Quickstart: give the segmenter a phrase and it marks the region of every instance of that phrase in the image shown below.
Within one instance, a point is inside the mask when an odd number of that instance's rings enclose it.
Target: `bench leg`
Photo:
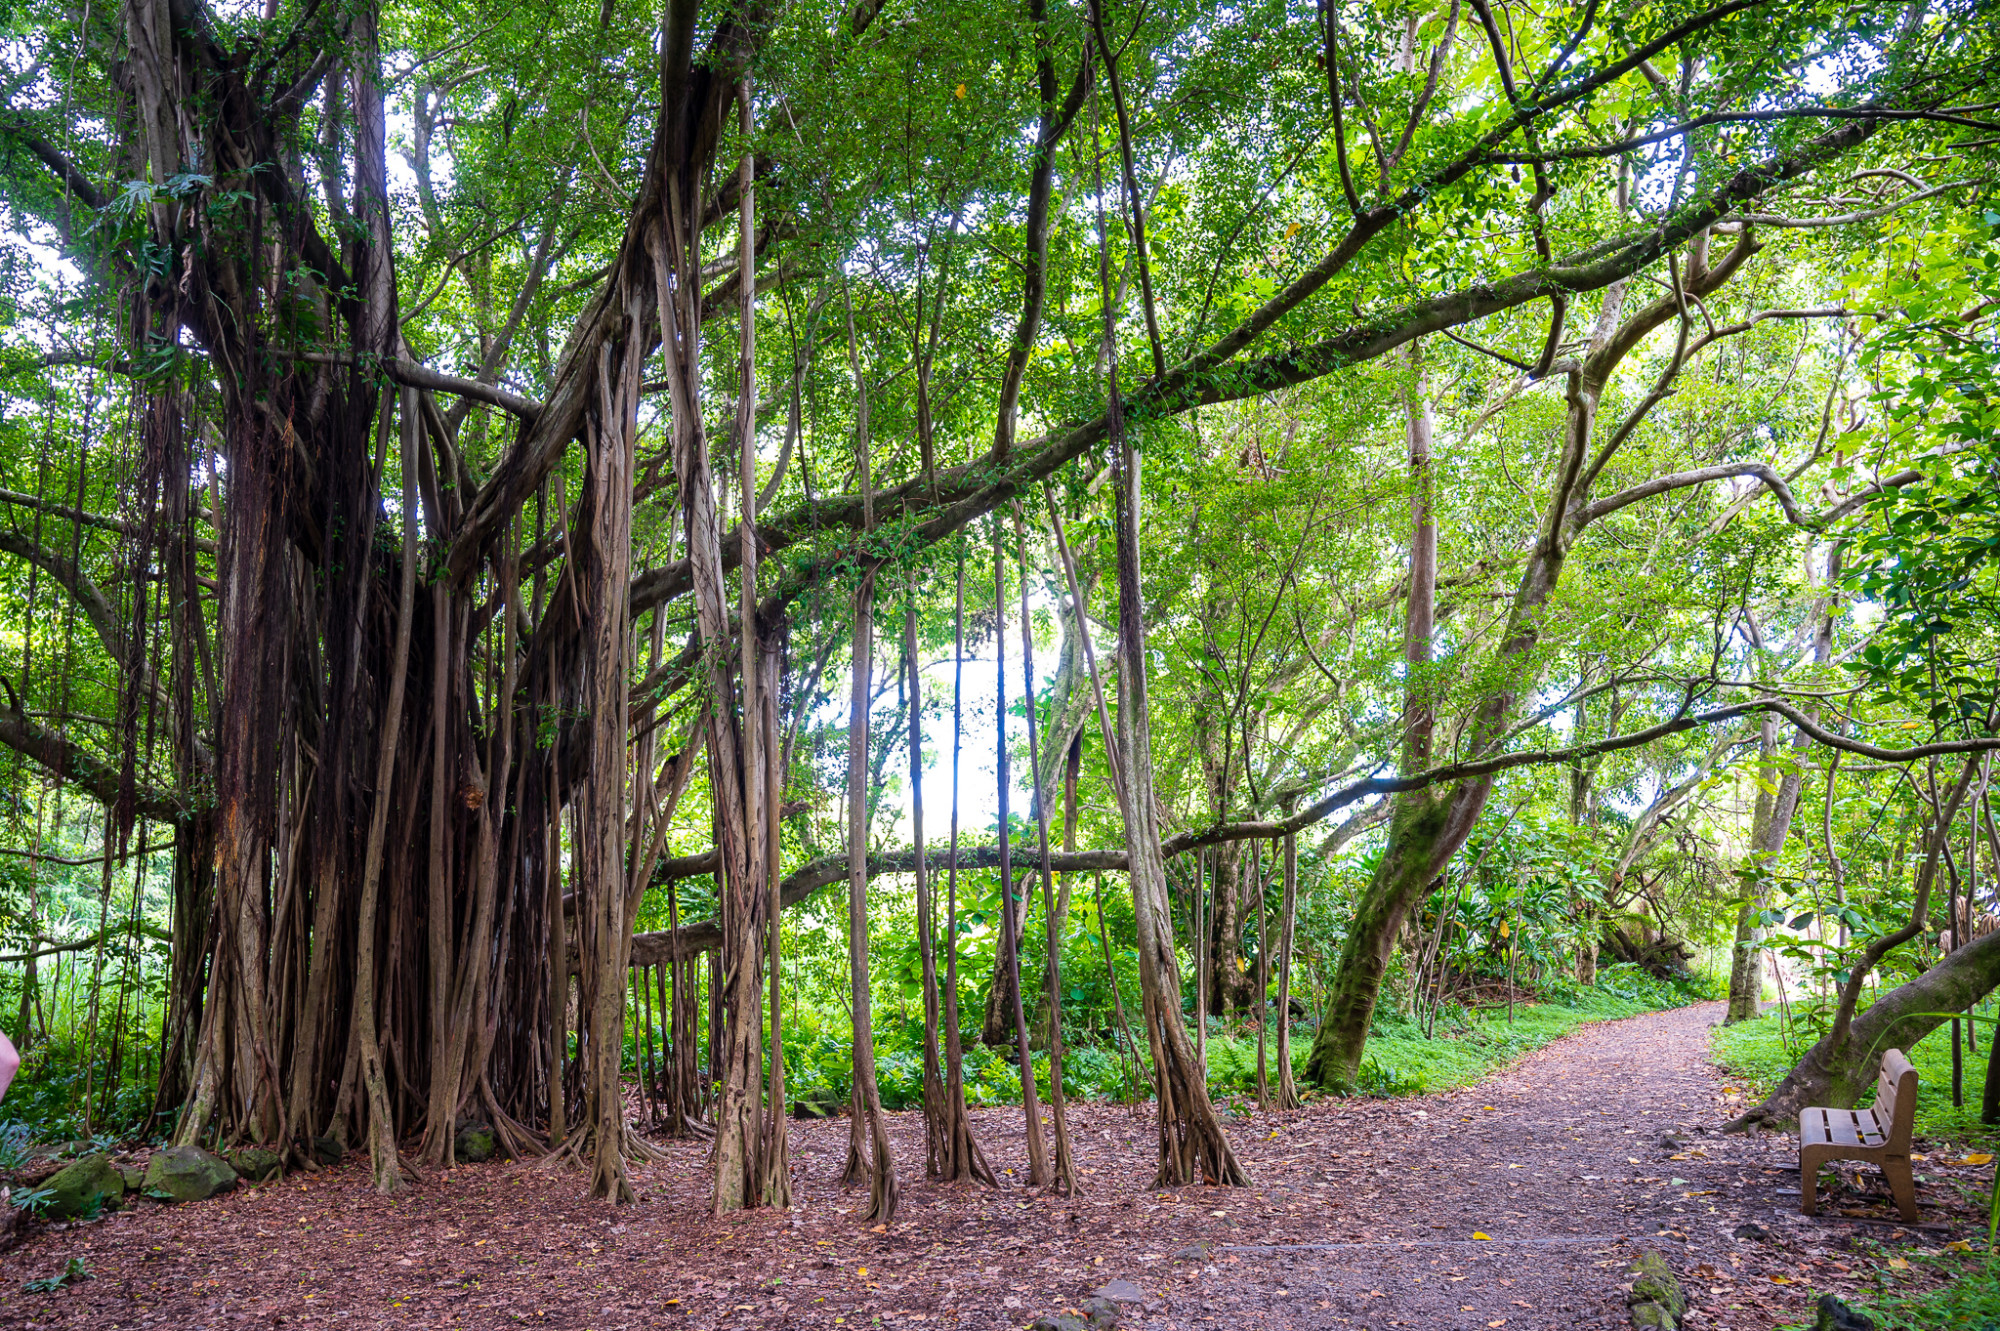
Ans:
[[[1803,1214],[1815,1216],[1817,1207],[1817,1176],[1820,1160],[1819,1154],[1810,1148],[1802,1148],[1800,1155],[1800,1209]]]
[[[1907,1157],[1887,1157],[1882,1162],[1882,1169],[1902,1219],[1907,1222],[1914,1222],[1918,1220],[1911,1163]]]

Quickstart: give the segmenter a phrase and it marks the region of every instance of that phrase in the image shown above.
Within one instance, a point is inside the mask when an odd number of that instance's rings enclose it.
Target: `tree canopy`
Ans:
[[[870,1224],[896,1210],[874,1011],[916,1001],[930,1175],[993,1178],[966,1121],[968,1041],[1013,1048],[1034,1181],[1076,1188],[1063,1108],[1065,1040],[1120,1050],[1156,1100],[1160,1180],[1242,1180],[1210,1095],[1209,1014],[1278,1027],[1274,1094],[1295,1099],[1289,1003],[1310,1000],[1309,1083],[1354,1089],[1379,1007],[1434,1016],[1452,972],[1592,976],[1600,947],[1727,941],[1744,987],[1765,946],[1804,948],[1827,998],[1832,1076],[1868,976],[1913,954],[1947,847],[1992,842],[1986,758],[2000,743],[1995,325],[2000,323],[1993,12],[1969,0],[1887,8],[1804,2],[1157,4],[552,6],[142,0],[78,9],[26,0],[5,17],[0,334],[0,725],[10,858],[0,916],[23,1033],[48,1030],[39,962],[88,956],[88,1046],[127,1018],[98,1012],[107,971],[150,999],[154,1064],[86,1063],[85,1121],[132,1079],[176,1141],[369,1142],[377,1187],[399,1186],[398,1144],[437,1161],[474,1117],[517,1153],[572,1152],[601,1196],[626,1197],[631,1071],[668,1131],[713,1130],[716,1209],[785,1202],[791,1030],[851,1023],[852,1177],[870,1181]]]

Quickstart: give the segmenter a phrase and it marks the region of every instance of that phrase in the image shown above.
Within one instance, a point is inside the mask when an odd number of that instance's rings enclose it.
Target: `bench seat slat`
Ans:
[[[1835,1146],[1871,1149],[1882,1147],[1888,1139],[1873,1111],[1828,1110],[1814,1107],[1801,1117],[1801,1144],[1820,1146]]]

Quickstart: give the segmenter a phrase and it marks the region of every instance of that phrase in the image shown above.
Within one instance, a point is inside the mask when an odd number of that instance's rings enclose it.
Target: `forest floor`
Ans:
[[[1919,1167],[1923,1225],[1897,1225],[1876,1178],[1867,1194],[1824,1195],[1817,1221],[1798,1215],[1795,1147],[1787,1136],[1721,1137],[1716,1130],[1741,1098],[1707,1060],[1707,1038],[1721,1005],[1709,1004],[1586,1027],[1470,1088],[1425,1098],[1320,1100],[1299,1111],[1231,1117],[1228,1130],[1254,1187],[1153,1189],[1153,1121],[1106,1103],[1070,1108],[1083,1195],[1064,1199],[1017,1186],[1025,1149],[1018,1111],[977,1110],[974,1130],[1007,1184],[1000,1191],[925,1183],[920,1116],[892,1116],[904,1198],[896,1225],[878,1234],[851,1220],[861,1194],[838,1187],[846,1123],[793,1123],[795,1210],[709,1217],[702,1146],[675,1142],[635,1175],[643,1200],[623,1209],[583,1200],[579,1174],[505,1162],[453,1168],[390,1200],[369,1192],[365,1160],[175,1208],[150,1202],[95,1222],[51,1227],[0,1261],[0,1327],[544,1326],[570,1328],[1021,1328],[1039,1314],[1068,1310],[1114,1279],[1137,1286],[1121,1328],[1503,1328],[1507,1331],[1626,1326],[1625,1271],[1638,1250],[1659,1250],[1686,1285],[1694,1331],[1757,1331],[1810,1318],[1812,1296],[1944,1278],[1922,1255],[1974,1234],[1987,1171],[1932,1157]],[[93,1277],[51,1294],[25,1293],[22,1282],[59,1271],[75,1257]]]

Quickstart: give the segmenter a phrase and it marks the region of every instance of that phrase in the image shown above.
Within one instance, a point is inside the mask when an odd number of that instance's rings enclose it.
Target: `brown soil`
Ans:
[[[1112,1105],[1073,1106],[1072,1125],[1087,1192],[1069,1200],[1015,1186],[1024,1153],[1018,1111],[978,1111],[975,1128],[991,1160],[1016,1167],[1000,1191],[923,1182],[921,1123],[913,1113],[891,1116],[905,1193],[899,1222],[885,1233],[862,1230],[850,1219],[859,1198],[833,1182],[845,1152],[845,1123],[795,1123],[795,1211],[710,1218],[702,1145],[676,1142],[638,1176],[642,1202],[622,1209],[583,1200],[579,1175],[525,1164],[462,1165],[389,1200],[368,1191],[365,1161],[177,1208],[149,1203],[94,1223],[49,1228],[0,1261],[0,1326],[94,1328],[343,1325],[618,1328],[1025,1326],[1035,1315],[1078,1307],[1096,1286],[1124,1278],[1144,1292],[1120,1325],[1153,1328],[1569,1328],[1626,1326],[1624,1270],[1641,1247],[1661,1251],[1688,1287],[1695,1331],[1756,1331],[1809,1318],[1812,1295],[1856,1287],[1875,1265],[1852,1252],[1856,1238],[1932,1246],[1974,1230],[1963,1194],[1987,1171],[1922,1165],[1925,1227],[1899,1228],[1883,1202],[1848,1194],[1821,1203],[1861,1214],[1799,1217],[1791,1141],[1717,1136],[1729,1102],[1704,1052],[1719,1004],[1588,1027],[1469,1090],[1415,1099],[1322,1101],[1299,1111],[1230,1120],[1231,1133],[1254,1187],[1151,1189],[1153,1122]],[[53,1294],[23,1293],[22,1281],[59,1270],[79,1256],[95,1277]],[[1764,1227],[1766,1240],[1731,1237],[1746,1222]]]

